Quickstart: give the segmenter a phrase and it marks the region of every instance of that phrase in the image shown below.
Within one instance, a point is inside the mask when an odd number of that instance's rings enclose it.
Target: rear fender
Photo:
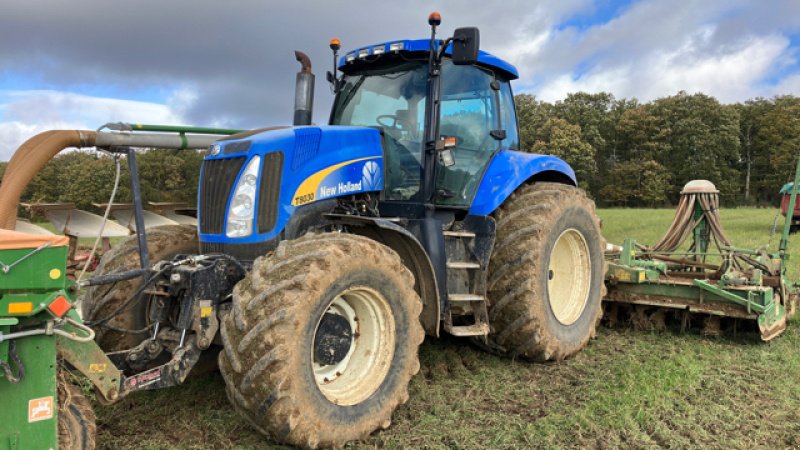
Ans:
[[[490,214],[497,208],[522,184],[533,181],[549,181],[560,182],[576,186],[577,182],[573,170],[566,162],[554,156],[528,153],[509,150],[502,150],[494,156],[484,174],[470,208],[469,214],[481,216]]]

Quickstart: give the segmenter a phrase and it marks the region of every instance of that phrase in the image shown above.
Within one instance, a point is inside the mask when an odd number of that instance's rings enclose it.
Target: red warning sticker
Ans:
[[[54,401],[53,396],[46,397],[29,400],[28,409],[28,422],[35,422],[50,419],[53,417],[53,405]]]

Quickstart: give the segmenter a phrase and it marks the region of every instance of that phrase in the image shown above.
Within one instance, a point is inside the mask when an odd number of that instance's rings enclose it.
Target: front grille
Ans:
[[[258,219],[258,233],[264,233],[270,231],[275,227],[277,220],[280,191],[284,157],[282,152],[278,151],[265,154],[259,190]]]
[[[198,211],[200,232],[204,234],[223,234],[227,203],[237,177],[245,161],[244,157],[237,158],[204,160],[202,167]]]

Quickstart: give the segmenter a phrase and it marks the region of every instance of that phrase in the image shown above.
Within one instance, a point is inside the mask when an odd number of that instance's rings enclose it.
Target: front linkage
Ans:
[[[93,342],[91,347],[76,345],[66,345],[63,350],[65,359],[87,375],[99,389],[107,400],[112,401],[136,391],[165,388],[181,384],[198,361],[202,352],[212,345],[219,329],[219,314],[229,308],[231,292],[235,284],[245,276],[245,267],[233,258],[223,255],[179,256],[172,261],[160,262],[154,266],[147,280],[131,300],[135,302],[142,301],[142,297],[149,297],[149,327],[152,331],[151,337],[130,349],[104,354]],[[98,363],[103,364],[119,373],[119,385],[113,386],[103,382],[109,378],[104,374],[82,369]],[[114,315],[91,322],[92,326],[101,328],[107,325]]]

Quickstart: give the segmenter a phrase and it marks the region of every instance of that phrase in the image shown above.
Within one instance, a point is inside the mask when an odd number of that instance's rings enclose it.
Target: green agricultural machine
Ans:
[[[669,319],[679,321],[682,329],[691,326],[693,321],[701,321],[705,335],[718,335],[725,321],[735,332],[740,323],[755,323],[763,340],[769,341],[785,331],[787,315],[793,314],[800,292],[800,283],[787,279],[788,247],[789,235],[795,225],[791,214],[786,216],[777,252],[770,252],[767,247],[752,249],[736,247],[725,234],[719,214],[718,190],[706,180],[694,180],[685,185],[672,223],[663,237],[653,246],[641,246],[633,239],[626,239],[621,247],[615,246],[607,250],[608,270],[605,318],[612,326],[625,321],[638,328],[663,329]],[[794,211],[797,204],[798,180],[800,174],[799,159],[794,183],[784,186],[784,210]]]
[[[66,273],[68,239],[63,236],[40,236],[0,230],[0,396],[2,403],[0,410],[0,449],[55,449],[59,441],[62,448],[86,449],[94,446],[94,417],[91,405],[76,386],[70,383],[69,377],[58,360],[69,362],[101,376],[111,376],[107,381],[113,383],[119,380],[105,371],[112,365],[102,361],[97,365],[84,359],[98,352],[105,357],[94,341],[95,333],[84,325],[72,305],[74,299]]]

